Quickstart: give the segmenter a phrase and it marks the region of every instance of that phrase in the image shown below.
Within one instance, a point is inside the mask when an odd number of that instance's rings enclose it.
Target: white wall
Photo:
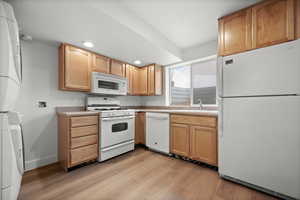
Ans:
[[[218,42],[219,41],[215,40],[203,44],[188,48],[183,50],[183,57],[184,61],[187,61],[197,59],[204,57],[211,56],[211,55],[215,55],[217,54],[217,50]]]
[[[57,161],[57,120],[55,111],[55,107],[62,106],[84,106],[85,93],[75,92],[58,91],[58,46],[40,42],[32,41],[34,42],[22,42],[23,48],[22,47],[23,58],[23,78],[22,89],[16,109],[19,112],[24,115],[23,121],[25,148],[26,170],[31,169],[55,162]],[[141,97],[120,97],[123,106],[141,104]],[[47,108],[39,108],[37,105],[38,101],[47,101]]]

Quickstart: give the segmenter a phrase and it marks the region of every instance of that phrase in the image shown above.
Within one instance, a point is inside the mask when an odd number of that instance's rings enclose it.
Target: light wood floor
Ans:
[[[221,179],[216,171],[184,161],[155,153],[140,148],[132,152],[100,164],[96,163],[74,170],[68,173],[63,171],[55,165],[47,167],[25,174],[19,198],[21,200],[43,200],[47,199],[56,200],[253,200],[272,200],[277,199],[267,195]]]

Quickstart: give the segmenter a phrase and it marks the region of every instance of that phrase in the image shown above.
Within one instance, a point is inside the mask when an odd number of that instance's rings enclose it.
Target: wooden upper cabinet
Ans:
[[[147,66],[148,70],[148,94],[149,96],[154,95],[162,95],[163,91],[163,77],[162,66],[156,64],[152,64],[152,65]]]
[[[155,70],[155,95],[163,95],[163,69],[161,65],[156,65]]]
[[[151,65],[147,67],[148,69],[148,95],[155,95],[155,65],[153,65],[155,64]]]
[[[140,81],[139,76],[140,78],[139,74],[140,76],[139,72],[139,68],[137,67],[133,67],[131,68],[132,72],[132,95],[139,95],[140,90],[139,81]]]
[[[142,68],[138,68],[138,84],[137,86],[138,90],[137,94],[140,95],[148,95],[148,71],[147,67],[140,67]]]
[[[295,11],[296,17],[295,28],[296,38],[299,39],[300,39],[300,0],[295,0]]]
[[[294,30],[295,26],[294,3],[296,2],[293,0],[268,0],[253,6],[252,10],[253,40],[253,47],[258,48],[272,45],[292,40],[295,38]]]
[[[194,160],[197,160],[210,164],[217,166],[217,133],[215,128],[211,128],[198,126],[191,126],[190,129],[190,158]]]
[[[300,0],[265,0],[250,7],[239,11],[219,19],[219,45],[218,47],[219,55],[224,56],[238,53],[253,49],[265,47],[300,38]]]
[[[110,59],[104,56],[96,54],[93,54],[93,59],[92,70],[93,72],[110,73]]]
[[[179,155],[188,157],[189,155],[189,145],[190,147],[189,140],[190,142],[189,135],[189,125],[183,124],[176,124],[172,123],[171,126],[171,152]]]
[[[125,64],[122,62],[117,60],[113,60],[112,58],[111,62],[110,71],[111,74],[125,77]]]
[[[128,78],[128,95],[162,95],[163,77],[162,66],[155,64],[142,67],[138,67],[124,63],[124,62],[109,58],[68,44],[62,44],[59,49],[59,89],[73,91],[82,91],[89,92],[91,87],[91,72],[97,72],[111,74]]]
[[[133,66],[132,66],[128,64],[127,63],[125,73],[128,83],[128,89],[127,94],[129,95],[133,95]]]
[[[84,91],[90,91],[90,83],[91,61],[91,53],[82,49],[74,47],[69,45],[63,44],[60,48],[60,54],[59,59],[60,57],[59,76],[59,88],[63,90]]]
[[[251,42],[252,44],[251,35],[251,9],[244,9],[233,14],[219,19],[219,55],[223,55],[221,56],[233,54],[245,51],[251,49]]]

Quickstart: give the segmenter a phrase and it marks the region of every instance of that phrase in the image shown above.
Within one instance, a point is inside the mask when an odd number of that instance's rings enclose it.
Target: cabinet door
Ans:
[[[181,124],[171,124],[171,152],[175,154],[188,157],[189,155],[189,145],[190,147],[189,140],[189,125]]]
[[[265,1],[257,5],[252,8],[253,39],[253,47],[258,48],[292,40],[294,39],[294,0],[268,0],[270,1]]]
[[[251,9],[244,9],[233,14],[219,19],[219,54],[223,56],[237,53],[245,51],[251,49]]]
[[[91,54],[88,52],[81,49],[70,46],[66,45],[68,46],[65,46],[65,53],[64,74],[64,85],[66,89],[68,89],[80,91],[89,91],[90,89],[90,82],[91,60]]]
[[[145,113],[143,112],[138,112],[140,113],[136,113],[135,126],[135,144],[145,144]]]
[[[137,67],[133,67],[131,68],[132,72],[132,94],[135,95],[139,95],[139,87],[140,89],[139,84],[139,68]]]
[[[111,74],[125,77],[125,64],[122,62],[115,60],[111,60],[111,65],[110,72]]]
[[[133,66],[127,64],[126,67],[126,76],[128,83],[128,92],[126,92],[130,95],[133,95]]]
[[[190,129],[190,158],[194,160],[198,160],[209,164],[216,165],[217,165],[217,135],[216,130],[217,129],[198,126],[191,126]]]
[[[155,65],[149,65],[151,66],[147,66],[148,72],[148,94],[149,96],[154,95],[155,95]]]
[[[163,93],[163,70],[161,65],[155,65],[155,95],[162,95]]]
[[[92,71],[94,72],[109,73],[110,71],[110,59],[106,57],[100,55],[94,54],[93,55],[93,60]]]
[[[138,94],[141,95],[147,95],[148,93],[148,71],[147,67],[141,67],[143,68],[139,68],[138,81],[139,79],[138,88]]]

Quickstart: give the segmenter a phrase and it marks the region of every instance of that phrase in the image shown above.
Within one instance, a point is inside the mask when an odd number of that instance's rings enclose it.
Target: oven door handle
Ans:
[[[124,117],[115,117],[103,118],[100,120],[104,121],[108,121],[119,120],[130,119],[134,119],[134,116],[128,116]]]

